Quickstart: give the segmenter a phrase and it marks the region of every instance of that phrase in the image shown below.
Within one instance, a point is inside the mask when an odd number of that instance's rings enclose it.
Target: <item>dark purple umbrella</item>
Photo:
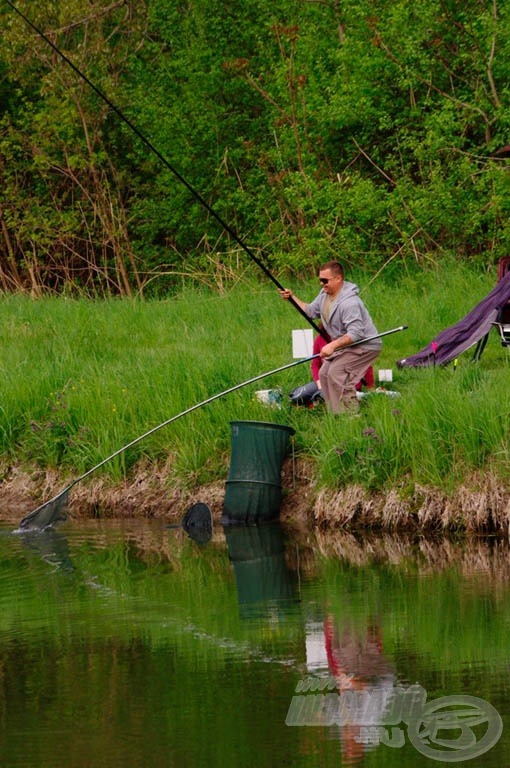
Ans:
[[[510,300],[510,271],[508,271],[489,294],[478,304],[460,321],[439,333],[425,348],[411,356],[397,361],[398,368],[434,365],[445,365],[450,362],[489,333],[493,325],[497,321],[502,309]]]

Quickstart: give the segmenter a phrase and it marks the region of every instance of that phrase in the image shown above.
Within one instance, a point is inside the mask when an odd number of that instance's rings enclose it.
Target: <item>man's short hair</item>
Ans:
[[[335,275],[343,277],[344,275],[344,271],[343,266],[340,262],[336,261],[330,261],[320,266],[320,271],[329,270]]]

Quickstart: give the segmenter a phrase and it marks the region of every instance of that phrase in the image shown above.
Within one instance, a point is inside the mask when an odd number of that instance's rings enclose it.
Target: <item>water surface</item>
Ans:
[[[56,531],[39,534],[15,534],[5,524],[0,534],[0,757],[2,766],[48,767],[245,766],[430,766],[463,753],[433,743],[434,758],[420,751],[412,742],[407,724],[378,730],[366,724],[341,723],[338,710],[331,724],[324,724],[325,712],[311,706],[321,696],[410,690],[409,686],[420,686],[430,703],[442,697],[470,696],[489,703],[503,722],[503,731],[488,751],[459,765],[498,767],[508,764],[510,573],[509,545],[498,540],[453,542],[328,534],[291,538],[277,526],[215,528],[211,542],[199,545],[182,530],[167,530],[162,522],[67,522]],[[483,739],[486,722],[471,729],[477,744]],[[311,681],[321,681],[322,689],[310,690]],[[308,710],[299,710],[300,699],[307,698]],[[383,741],[394,736],[392,747]]]

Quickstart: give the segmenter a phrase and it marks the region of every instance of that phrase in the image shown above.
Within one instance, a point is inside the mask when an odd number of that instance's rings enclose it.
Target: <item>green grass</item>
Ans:
[[[292,361],[291,329],[307,327],[305,322],[270,286],[244,283],[223,294],[191,289],[175,299],[142,303],[125,300],[95,301],[3,295],[0,299],[0,453],[5,463],[60,469],[67,474],[80,474],[150,429],[194,405],[233,386]],[[116,480],[131,472],[138,461],[168,461],[169,479],[193,485],[225,478],[229,462],[230,420],[251,419],[289,424],[296,429],[296,451],[316,460],[318,483],[333,486],[358,482],[369,488],[383,488],[404,481],[453,488],[475,470],[491,471],[506,478],[510,464],[508,429],[510,410],[509,351],[502,348],[494,331],[480,362],[473,364],[470,350],[460,357],[456,367],[398,371],[395,362],[425,346],[439,331],[463,317],[495,285],[495,274],[478,274],[458,265],[413,277],[404,274],[398,284],[387,285],[381,277],[370,284],[366,275],[353,275],[380,331],[406,324],[409,330],[387,337],[375,368],[392,368],[399,399],[376,394],[362,402],[362,418],[354,420],[328,416],[324,410],[295,409],[285,399],[281,411],[268,408],[256,402],[255,390],[281,387],[285,393],[311,378],[307,362],[249,386],[196,410],[155,433],[98,470]],[[318,288],[316,282],[291,286],[301,298],[312,299]]]

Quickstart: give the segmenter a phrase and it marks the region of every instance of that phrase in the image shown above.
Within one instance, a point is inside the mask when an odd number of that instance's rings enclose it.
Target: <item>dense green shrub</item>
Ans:
[[[128,118],[129,126],[98,95],[6,2],[0,14],[3,31],[0,48],[0,289],[85,291],[97,295],[162,294],[196,278],[219,287],[238,279],[249,263],[232,231],[280,272],[311,275],[317,261],[340,255],[348,264],[375,272],[396,262],[409,269],[432,265],[447,256],[488,265],[509,251],[507,161],[498,151],[507,144],[510,119],[508,80],[510,41],[509,9],[502,4],[477,2],[361,0],[355,4],[286,0],[246,0],[212,5],[208,0],[110,4],[102,0],[86,11],[79,1],[31,4],[18,0],[17,5],[48,37]],[[230,228],[230,235],[170,169],[176,169]],[[160,153],[159,158],[129,127],[134,125]]]

